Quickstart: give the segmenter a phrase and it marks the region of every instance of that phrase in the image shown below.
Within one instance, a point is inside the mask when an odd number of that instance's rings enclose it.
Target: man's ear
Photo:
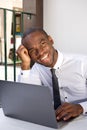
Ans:
[[[54,42],[51,36],[49,34],[48,39],[51,43],[52,44],[54,44]]]

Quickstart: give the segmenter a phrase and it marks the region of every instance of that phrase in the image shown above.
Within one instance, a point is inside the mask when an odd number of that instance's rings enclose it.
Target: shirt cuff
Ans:
[[[83,108],[83,115],[87,115],[87,102],[81,102],[83,103],[79,103]]]
[[[20,77],[19,75],[18,81],[21,82],[25,83],[34,84],[41,85],[41,81],[38,74],[36,73],[32,73],[32,71],[30,70],[21,70],[20,73]]]
[[[20,75],[24,77],[29,77],[30,73],[30,70],[21,70]]]

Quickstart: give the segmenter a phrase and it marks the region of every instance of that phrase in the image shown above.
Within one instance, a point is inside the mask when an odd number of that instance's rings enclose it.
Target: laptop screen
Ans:
[[[52,102],[52,97],[50,91],[48,87],[44,86],[29,84],[20,83],[8,81],[5,81],[1,80],[0,83],[0,95],[1,105],[3,109],[5,115],[8,116],[19,119],[30,122],[35,123],[41,125],[47,126],[48,127],[57,128],[57,122],[55,116],[54,108]]]

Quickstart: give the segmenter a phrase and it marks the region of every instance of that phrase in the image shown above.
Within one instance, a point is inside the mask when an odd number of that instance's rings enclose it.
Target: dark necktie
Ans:
[[[51,69],[52,77],[53,89],[54,103],[54,108],[55,110],[60,106],[58,105],[62,105],[61,104],[60,96],[59,89],[58,79],[55,74],[55,69]]]

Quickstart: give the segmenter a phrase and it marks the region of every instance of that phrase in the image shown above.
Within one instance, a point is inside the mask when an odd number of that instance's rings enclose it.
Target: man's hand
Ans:
[[[70,118],[79,116],[82,112],[83,114],[83,109],[81,105],[79,104],[63,103],[65,104],[62,104],[58,109],[57,107],[56,114],[56,118],[57,120],[61,120],[61,119],[65,120],[65,121],[70,119]]]
[[[17,53],[20,58],[22,61],[22,62],[21,66],[22,70],[26,70],[30,69],[30,64],[31,60],[29,56],[28,51],[23,45],[20,45],[18,49],[17,48]]]

